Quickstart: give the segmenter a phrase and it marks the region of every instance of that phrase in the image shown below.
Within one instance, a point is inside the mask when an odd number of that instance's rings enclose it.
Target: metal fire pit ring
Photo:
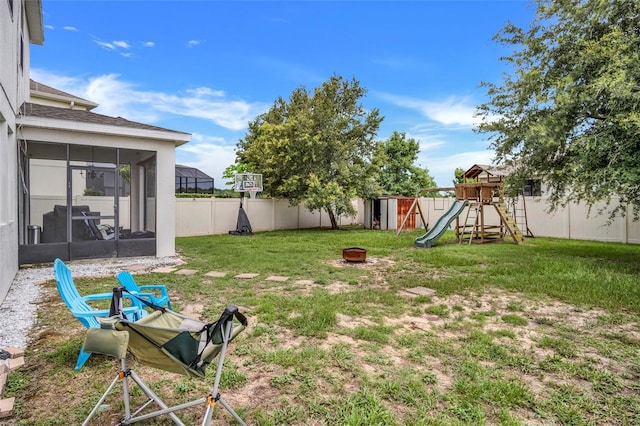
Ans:
[[[342,250],[342,255],[343,259],[347,262],[366,262],[367,250],[359,247],[349,247],[351,248],[346,248]]]

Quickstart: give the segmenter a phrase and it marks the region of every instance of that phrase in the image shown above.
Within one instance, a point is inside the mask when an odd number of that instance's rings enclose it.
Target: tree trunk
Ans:
[[[337,219],[333,210],[329,209],[327,209],[331,223],[331,228],[334,229],[338,229]]]

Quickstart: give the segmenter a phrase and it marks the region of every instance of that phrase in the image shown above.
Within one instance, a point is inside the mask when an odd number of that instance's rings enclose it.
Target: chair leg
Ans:
[[[223,332],[224,333],[222,345],[219,355],[216,373],[212,391],[207,401],[207,407],[203,421],[201,426],[210,426],[212,421],[213,412],[216,404],[218,402],[228,411],[241,426],[246,426],[246,424],[240,417],[222,397],[218,391],[223,366],[228,343],[231,339],[233,328],[233,323],[229,320]]]
[[[85,352],[82,347],[79,353],[76,365],[74,369],[75,371],[79,371],[83,366],[89,358],[91,354],[90,352]]]

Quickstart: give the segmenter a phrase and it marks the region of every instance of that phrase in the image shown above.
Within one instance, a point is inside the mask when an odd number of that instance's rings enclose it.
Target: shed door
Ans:
[[[408,216],[403,229],[416,229],[416,216],[411,208],[413,204],[414,200],[410,198],[405,198],[403,199],[397,199],[397,211],[398,215],[397,220],[397,229],[400,229],[404,220]]]

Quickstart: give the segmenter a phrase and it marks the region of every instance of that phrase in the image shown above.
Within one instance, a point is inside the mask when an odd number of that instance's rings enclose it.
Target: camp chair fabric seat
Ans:
[[[146,302],[143,303],[154,311],[138,321],[130,321],[119,316],[119,309],[122,305],[122,296],[126,289],[119,287],[113,289],[112,316],[101,320],[101,328],[90,330],[85,337],[85,347],[90,351],[120,358],[121,369],[103,395],[98,401],[82,425],[87,426],[93,417],[99,414],[107,396],[118,383],[122,383],[122,388],[124,399],[124,417],[119,424],[126,425],[158,416],[168,415],[176,425],[184,425],[174,412],[203,404],[206,408],[202,426],[212,426],[213,409],[218,405],[226,409],[241,426],[247,425],[224,399],[218,390],[226,351],[230,341],[243,331],[248,324],[246,317],[238,311],[237,306],[227,306],[216,322],[204,322]],[[218,357],[217,367],[211,393],[198,399],[170,407],[131,369],[126,366],[126,352],[132,354],[140,364],[183,375],[205,379],[207,365]],[[129,379],[137,384],[149,400],[136,410],[132,411],[129,396]],[[148,412],[144,409],[155,402],[159,410]]]
[[[211,344],[207,342],[207,332],[211,324],[190,318],[170,310],[155,311],[138,321],[134,322],[124,320],[116,321],[115,326],[116,330],[125,330],[129,332],[129,351],[140,363],[167,371],[194,377],[204,378],[206,367],[218,354],[221,348],[220,342]],[[244,324],[234,324],[233,332],[231,337],[232,341],[244,328]],[[197,363],[193,363],[200,353],[200,358]]]

